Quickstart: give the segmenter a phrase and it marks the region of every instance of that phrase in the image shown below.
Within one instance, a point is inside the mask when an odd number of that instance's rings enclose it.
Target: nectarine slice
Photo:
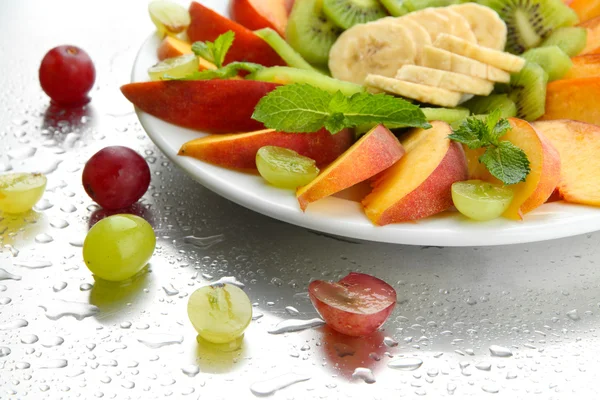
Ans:
[[[586,55],[579,56],[571,58],[573,65],[567,73],[562,79],[568,79],[587,78],[596,77],[600,78],[600,54],[588,54]]]
[[[600,16],[600,0],[572,0],[567,3],[571,8],[575,10],[579,18],[580,22],[584,22],[592,19],[596,17]]]
[[[580,24],[580,26],[586,28],[588,32],[587,37],[587,43],[584,49],[580,54],[589,54],[596,53],[600,52],[600,17],[597,17],[590,20]]]
[[[547,85],[547,89],[545,113],[540,120],[570,119],[596,124],[600,124],[600,108],[595,103],[600,97],[600,77],[595,77],[591,78],[565,79],[551,82]]]
[[[334,135],[323,129],[314,133],[284,133],[269,129],[254,132],[223,135],[213,135],[193,140],[184,144],[179,151],[179,155],[189,156],[207,162],[227,168],[256,171],[256,153],[262,146],[277,146],[293,150],[301,155],[314,159],[318,166],[325,166],[333,161],[352,145],[353,133],[348,130],[344,130]]]
[[[600,206],[600,126],[569,120],[554,120],[552,121],[540,121],[533,124],[535,128],[543,134],[554,146],[560,154],[561,162],[560,180],[558,190],[561,197],[568,202],[591,205]]]
[[[415,129],[411,131],[405,139],[401,141],[406,153],[398,162],[385,171],[381,175],[375,182],[373,191],[363,199],[363,204],[366,215],[374,224],[379,225],[418,220],[441,212],[452,206],[451,185],[455,182],[467,179],[467,167],[464,152],[461,145],[448,139],[452,131],[447,122],[433,121],[431,130]]]
[[[231,0],[230,5],[230,15],[233,20],[247,28],[254,31],[263,28],[270,28],[276,30],[284,38],[288,19],[288,14],[284,0]]]
[[[188,54],[192,53],[191,44],[175,37],[170,36],[166,36],[161,42],[159,46],[157,51],[158,59],[161,61],[168,58],[178,57],[184,54]]]
[[[405,153],[404,149],[396,137],[384,125],[378,125],[362,137],[349,149],[320,173],[318,177],[309,184],[298,189],[296,195],[301,208],[305,210],[308,204],[331,195],[370,178],[391,166],[401,158]]]
[[[525,181],[511,186],[514,193],[513,200],[503,215],[506,219],[521,220],[525,214],[545,203],[558,185],[560,178],[560,170],[561,162],[559,152],[552,146],[551,142],[525,120],[509,118],[511,129],[500,139],[509,141],[524,151],[530,162],[530,172]],[[502,182],[493,177],[490,173],[481,169],[480,174],[480,179],[501,185]],[[482,152],[477,150],[466,150],[467,157],[473,164]]]

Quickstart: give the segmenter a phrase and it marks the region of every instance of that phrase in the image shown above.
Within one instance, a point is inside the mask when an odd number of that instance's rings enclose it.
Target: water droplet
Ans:
[[[175,289],[171,283],[167,284],[168,285],[163,286],[163,289],[168,296],[173,296],[179,294],[179,290]]]
[[[64,339],[62,337],[58,336],[52,336],[46,338],[42,340],[41,344],[45,347],[51,347],[58,346],[64,343]]]
[[[170,345],[177,344],[181,344],[184,340],[183,336],[179,335],[164,334],[156,333],[149,333],[141,335],[137,336],[137,341],[149,347],[154,349]]]
[[[354,348],[347,344],[343,343],[335,343],[334,342],[333,347],[336,352],[337,356],[342,358],[347,356],[351,356],[355,354],[356,350]]]
[[[0,357],[4,357],[10,355],[11,353],[11,349],[8,347],[4,346],[0,346]]]
[[[49,235],[45,233],[42,233],[35,236],[35,242],[42,244],[44,244],[52,242],[54,239]]]
[[[491,363],[487,362],[481,362],[477,364],[476,363],[475,368],[476,368],[483,371],[490,371],[492,367]]]
[[[423,363],[422,359],[416,358],[399,358],[387,363],[388,367],[404,371],[412,371],[417,369],[421,367]]]
[[[46,268],[52,266],[52,262],[51,262],[47,260],[39,259],[37,260],[24,260],[16,261],[15,260],[14,265],[31,269],[37,269]]]
[[[72,213],[76,211],[78,209],[72,204],[66,204],[62,206],[61,205],[60,210],[66,213]]]
[[[132,323],[128,321],[125,321],[120,323],[120,328],[125,329],[129,329],[132,325]]]
[[[21,280],[22,277],[20,276],[9,273],[9,272],[2,268],[0,268],[0,281],[5,280]]]
[[[0,305],[6,305],[10,303],[11,303],[12,299],[8,297],[1,297],[0,300]]]
[[[67,286],[67,282],[62,281],[60,282],[56,282],[58,283],[54,284],[52,288],[54,292],[59,292],[66,288]]]
[[[386,346],[391,347],[397,347],[399,343],[394,338],[390,337],[384,337],[383,342]]]
[[[49,199],[43,198],[36,204],[34,208],[38,211],[43,211],[51,208],[55,205],[48,200]]]
[[[126,389],[133,389],[135,387],[135,383],[133,381],[125,380],[121,383],[121,385],[122,387]]]
[[[251,385],[250,389],[253,394],[257,396],[267,396],[271,395],[280,390],[297,383],[309,380],[311,378],[308,376],[292,373],[288,373],[283,375],[263,381],[257,382]]]
[[[45,313],[46,317],[52,320],[56,320],[67,316],[71,316],[79,320],[92,316],[99,312],[99,308],[93,305],[87,303],[75,302],[60,300],[52,300],[40,305],[40,307],[46,311]]]
[[[511,350],[505,347],[497,346],[498,345],[493,345],[489,347],[489,350],[492,356],[501,357],[511,357],[513,354]]]
[[[50,225],[55,228],[59,229],[63,229],[69,226],[69,224],[66,220],[58,218],[50,221]]]
[[[381,359],[380,355],[374,352],[371,352],[369,355],[370,358],[376,361],[380,361]]]
[[[307,329],[324,325],[325,323],[322,319],[318,318],[315,318],[307,320],[293,319],[284,320],[279,323],[272,329],[267,332],[273,334],[277,334],[300,331]]]
[[[71,246],[78,247],[83,247],[84,242],[84,238],[80,237],[78,237],[70,240],[69,239],[69,243]]]
[[[31,344],[36,343],[39,339],[37,335],[33,334],[25,334],[27,335],[22,335],[20,338],[21,343],[26,344]]]
[[[40,385],[39,389],[41,390],[39,391],[45,392],[49,390],[51,388],[48,385],[44,384],[42,385]]]
[[[0,162],[0,172],[7,172],[12,170],[13,168],[11,164],[7,162]]]
[[[93,287],[93,285],[89,283],[82,283],[79,287],[80,291],[88,291],[92,289]]]
[[[495,394],[499,392],[500,391],[500,387],[497,385],[493,383],[488,383],[486,384],[485,384],[480,388],[484,391],[488,393]]]
[[[371,384],[376,382],[375,376],[371,370],[372,369],[364,368],[356,368],[352,374],[352,378],[357,379],[361,379],[366,383]]]
[[[285,310],[288,314],[292,316],[296,316],[300,315],[300,312],[294,307],[290,306],[287,306],[286,305]]]
[[[197,375],[200,371],[199,367],[195,365],[189,365],[185,367],[184,367],[181,369],[184,374],[190,377],[193,377]]]
[[[62,162],[64,160],[60,160],[56,159],[54,160],[44,161],[42,164],[37,167],[38,171],[43,174],[50,174],[54,172]]]
[[[15,248],[15,247],[10,244],[5,244],[3,247],[9,251],[13,257],[17,257],[19,254],[19,250]]]
[[[196,247],[203,249],[207,249],[225,240],[225,236],[222,234],[206,237],[185,236],[183,239],[185,243],[194,245]]]
[[[16,160],[21,160],[26,159],[31,157],[36,153],[37,149],[35,147],[25,146],[27,147],[23,147],[16,149],[11,150],[6,153],[7,154],[9,158]]]
[[[455,383],[453,383],[451,382],[447,384],[447,393],[451,395],[453,395],[455,392],[457,387]]]
[[[25,369],[29,369],[30,367],[30,363],[26,362],[17,362],[15,365],[16,368],[21,370]]]
[[[235,277],[231,276],[227,276],[229,277],[223,277],[216,281],[210,283],[210,285],[229,284],[240,287],[240,288],[244,288],[245,286],[242,282],[238,281]]]
[[[508,380],[516,379],[517,378],[517,374],[515,372],[511,371],[507,371],[506,378]]]
[[[28,321],[27,321],[23,319],[15,319],[15,320],[2,324],[0,324],[0,331],[4,330],[8,330],[17,329],[28,326]]]
[[[575,309],[566,313],[566,314],[571,320],[576,321],[580,320],[581,318],[578,313],[577,309]]]
[[[46,369],[52,369],[63,368],[67,366],[68,365],[68,361],[64,359],[52,359],[54,360],[49,360],[40,366],[39,368]]]
[[[436,368],[432,368],[427,371],[427,375],[430,377],[434,377],[438,376],[439,372],[440,371]]]

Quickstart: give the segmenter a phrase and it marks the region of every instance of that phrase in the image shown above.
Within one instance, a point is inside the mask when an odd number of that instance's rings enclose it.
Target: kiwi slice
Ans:
[[[525,66],[519,73],[511,75],[511,80],[509,86],[509,92],[508,97],[515,102],[517,109],[517,116],[528,121],[535,121],[545,113],[546,89],[548,78],[548,74],[537,63],[527,62]]]
[[[295,2],[289,17],[288,24],[286,30],[286,39],[290,46],[295,50],[308,62],[312,64],[323,65],[327,65],[330,50],[333,44],[341,33],[343,31],[333,23],[329,21],[323,12],[323,0],[302,0]]]
[[[587,29],[580,27],[563,27],[555,30],[542,42],[541,46],[557,46],[569,56],[572,57],[579,55],[585,47],[587,43]]]
[[[279,66],[261,69],[247,76],[246,79],[283,84],[306,83],[322,89],[331,93],[339,91],[348,96],[359,92],[363,92],[366,89],[361,85],[332,78],[316,71],[289,67],[284,67]]]
[[[458,108],[421,108],[421,110],[425,115],[427,121],[443,121],[451,124],[458,121],[462,121],[470,115],[470,111],[465,108],[460,107]]]
[[[575,25],[578,21],[578,17],[574,10],[564,4],[562,0],[479,0],[478,3],[485,5],[495,10],[506,23],[508,31],[506,51],[516,54],[521,54],[527,50],[536,47],[558,27]]]
[[[387,16],[386,9],[380,4],[378,0],[323,0],[323,11],[330,21],[343,29],[348,29],[357,24],[365,23],[379,19]]]
[[[381,4],[386,8],[391,15],[397,17],[419,10],[431,7],[442,7],[469,2],[469,0],[380,0]]]
[[[317,72],[310,64],[303,59],[301,55],[294,50],[277,32],[270,28],[265,28],[254,31],[255,34],[267,42],[287,64],[288,66]]]
[[[488,114],[496,110],[500,110],[501,114],[501,117],[505,118],[514,117],[517,115],[517,107],[514,101],[509,98],[507,94],[493,94],[495,95],[483,96],[477,96],[461,105],[465,107],[474,115],[479,115]]]
[[[529,61],[537,64],[543,68],[548,75],[548,81],[560,79],[570,70],[573,65],[573,63],[568,55],[557,46],[549,46],[545,47],[541,47],[529,50],[522,54],[522,57]]]

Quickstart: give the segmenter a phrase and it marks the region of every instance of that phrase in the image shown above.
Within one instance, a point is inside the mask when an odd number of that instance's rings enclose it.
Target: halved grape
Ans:
[[[319,175],[319,170],[314,160],[310,158],[303,156],[292,150],[285,148],[274,146],[264,146],[257,151],[256,158],[256,162],[257,168],[261,176],[267,181],[276,187],[292,189],[308,184]]]
[[[0,175],[0,210],[9,214],[19,214],[30,210],[41,198],[45,190],[47,179],[44,174],[34,173],[9,173],[11,174]]]
[[[194,54],[184,54],[184,55],[163,60],[148,69],[148,73],[152,81],[165,79],[165,77],[178,78],[182,78],[199,70],[199,58]]]
[[[189,12],[181,5],[165,0],[154,0],[148,6],[148,10],[152,21],[156,26],[158,32],[162,37],[166,34],[173,35],[183,32],[191,23],[191,18]]]
[[[509,207],[514,195],[512,189],[496,185],[479,180],[471,180],[467,181],[457,182],[452,185],[452,196],[455,207],[464,215],[474,220],[483,221],[491,220],[501,216],[504,211]]]
[[[251,322],[252,314],[252,304],[244,291],[236,286],[229,284],[216,284],[198,288],[190,297],[188,303],[188,317],[201,338],[212,343],[229,343],[239,338]]]
[[[144,268],[150,259],[155,249],[156,239],[154,231],[148,222],[142,218],[131,214],[116,214],[103,219],[95,224],[89,231],[85,239],[83,247],[83,257],[86,265],[94,275],[109,281],[121,281],[131,278]]]

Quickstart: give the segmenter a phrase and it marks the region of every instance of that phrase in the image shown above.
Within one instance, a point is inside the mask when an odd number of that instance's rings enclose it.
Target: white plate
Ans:
[[[521,222],[499,219],[485,223],[469,221],[458,213],[446,213],[413,223],[395,224],[382,227],[374,227],[363,213],[359,203],[336,197],[326,198],[310,205],[304,214],[300,209],[293,192],[268,186],[260,177],[229,170],[187,157],[176,156],[181,144],[206,134],[176,126],[137,110],[139,120],[151,139],[162,152],[197,181],[209,189],[226,198],[252,210],[289,223],[322,232],[351,238],[400,244],[434,246],[474,246],[525,243],[566,237],[600,230],[600,209],[557,202],[544,205],[526,215],[525,220]],[[159,41],[153,34],[141,47],[132,71],[132,82],[147,81],[147,68],[157,62],[156,51]],[[223,11],[225,1],[204,1],[218,11]]]

